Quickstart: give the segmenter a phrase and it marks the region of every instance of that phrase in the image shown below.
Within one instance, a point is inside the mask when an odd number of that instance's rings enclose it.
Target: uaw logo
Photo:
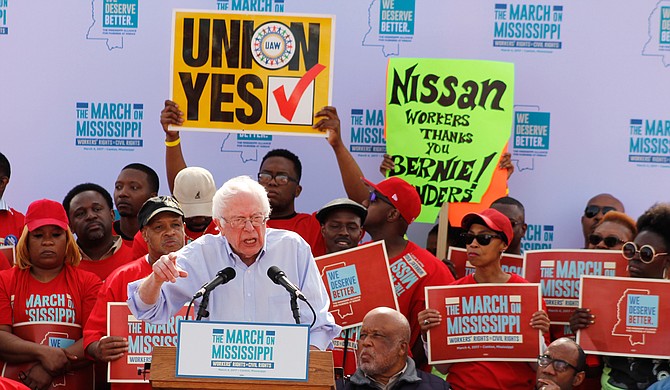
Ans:
[[[253,57],[260,66],[266,69],[272,70],[279,69],[287,65],[292,58],[295,52],[295,37],[289,28],[284,24],[277,22],[270,22],[262,25],[255,31],[252,37],[251,48]]]
[[[249,11],[256,12],[284,12],[284,0],[217,0],[217,10]]]
[[[554,238],[553,234],[554,232],[554,225],[549,225],[529,224],[525,235],[522,241],[522,251],[545,249],[551,249]]]

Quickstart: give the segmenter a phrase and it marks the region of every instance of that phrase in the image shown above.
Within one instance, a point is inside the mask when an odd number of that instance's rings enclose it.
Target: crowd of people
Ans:
[[[82,183],[73,187],[60,202],[43,198],[30,203],[25,215],[9,206],[2,198],[12,173],[8,159],[0,152],[0,236],[7,245],[16,245],[16,259],[0,258],[0,358],[6,366],[0,387],[46,389],[57,385],[67,389],[107,389],[107,363],[123,358],[128,352],[128,339],[107,332],[108,302],[125,302],[138,320],[164,323],[190,301],[195,292],[223,270],[231,268],[238,276],[208,293],[207,319],[219,321],[310,324],[310,348],[322,350],[334,349],[334,361],[339,370],[338,389],[570,389],[574,388],[641,389],[663,385],[665,376],[670,376],[669,360],[587,356],[574,340],[574,333],[597,322],[588,308],[578,308],[570,319],[570,331],[552,328],[545,308],[534,313],[528,327],[542,331],[544,348],[536,362],[481,361],[429,366],[424,335],[443,321],[438,311],[426,308],[424,287],[487,283],[526,283],[521,276],[501,270],[502,253],[519,254],[526,229],[524,205],[512,197],[502,197],[480,212],[467,214],[459,227],[450,227],[446,233],[435,228],[429,233],[425,248],[407,239],[406,232],[421,211],[421,200],[414,186],[395,176],[376,183],[363,177],[361,170],[341,138],[337,109],[327,106],[317,113],[314,128],[326,133],[340,170],[342,183],[348,198],[324,199],[324,207],[313,213],[297,213],[294,200],[301,194],[302,165],[298,156],[284,148],[270,151],[263,158],[254,179],[246,175],[230,178],[217,190],[213,176],[203,167],[188,167],[182,152],[180,134],[168,127],[183,124],[183,112],[169,99],[160,115],[165,138],[167,180],[171,196],[159,195],[159,177],[149,165],[131,162],[120,170],[111,195],[101,183]],[[661,203],[651,207],[636,221],[626,214],[622,203],[611,194],[599,194],[588,201],[582,217],[584,248],[623,251],[630,277],[666,279],[670,261],[670,204]],[[330,301],[314,258],[357,247],[367,233],[371,241],[384,241],[399,310],[380,307],[368,312],[360,327],[343,332],[329,312]],[[437,259],[435,249],[440,234],[447,235],[449,244],[465,248],[475,273],[459,276],[448,259]],[[276,309],[286,304],[287,295],[267,275],[276,266],[303,294],[294,311]],[[70,330],[59,346],[42,344],[51,323]],[[113,383],[112,389],[151,389],[148,383]],[[398,270],[412,268],[419,277],[408,282]],[[380,167],[382,173],[394,167],[387,155]],[[499,162],[502,169],[512,170],[508,154]]]

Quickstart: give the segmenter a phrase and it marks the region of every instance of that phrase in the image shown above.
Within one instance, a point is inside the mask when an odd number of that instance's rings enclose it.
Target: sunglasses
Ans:
[[[561,373],[566,371],[571,368],[578,372],[579,370],[573,365],[563,360],[559,359],[554,359],[547,355],[540,355],[537,359],[537,364],[541,367],[546,367],[551,364],[556,372]]]
[[[379,200],[390,205],[395,208],[395,207],[391,201],[382,195],[380,194],[375,191],[371,191],[369,194],[369,198],[368,198],[370,203],[373,203]]]
[[[610,236],[604,237],[600,235],[596,234],[590,234],[589,237],[589,243],[594,246],[599,244],[600,242],[604,241],[605,246],[608,248],[612,248],[619,244],[625,243],[626,242],[615,236]]]
[[[604,206],[601,208],[600,206],[594,205],[590,205],[585,208],[584,215],[588,218],[592,218],[602,211],[603,216],[604,215],[611,211],[616,211],[616,208],[608,206]]]
[[[461,239],[462,237],[467,245],[472,244],[476,237],[478,244],[485,246],[489,245],[492,239],[496,238],[501,239],[500,235],[490,234],[477,234],[477,235],[470,233],[461,233]]]
[[[628,260],[633,260],[638,253],[641,261],[646,264],[650,263],[658,256],[668,255],[668,252],[660,253],[656,253],[654,248],[649,245],[644,245],[638,249],[637,245],[633,242],[626,242],[622,248],[622,256]]]

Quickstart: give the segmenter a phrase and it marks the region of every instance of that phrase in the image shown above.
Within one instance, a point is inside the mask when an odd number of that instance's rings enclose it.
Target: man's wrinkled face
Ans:
[[[373,377],[380,376],[389,376],[395,374],[395,368],[404,366],[405,358],[404,346],[406,348],[392,325],[380,315],[367,315],[364,319],[359,335],[357,354],[359,368],[367,375]]]

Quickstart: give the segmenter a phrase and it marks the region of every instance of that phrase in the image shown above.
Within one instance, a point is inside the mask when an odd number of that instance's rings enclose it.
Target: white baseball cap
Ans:
[[[175,177],[173,195],[179,202],[186,218],[198,216],[211,216],[212,208],[212,200],[216,190],[216,186],[212,174],[206,169],[199,167],[188,167],[181,170]]]

